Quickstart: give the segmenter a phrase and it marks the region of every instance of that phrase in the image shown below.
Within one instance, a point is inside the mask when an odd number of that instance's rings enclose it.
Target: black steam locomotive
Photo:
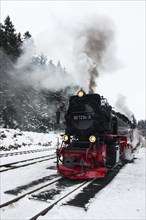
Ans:
[[[65,118],[66,128],[62,143],[60,149],[57,150],[57,165],[58,171],[61,175],[76,179],[81,178],[103,178],[109,169],[114,166],[123,159],[123,157],[125,150],[129,145],[128,142],[130,141],[132,133],[134,126],[130,120],[124,115],[120,113],[113,111],[111,106],[108,103],[106,99],[98,94],[86,94],[81,89],[76,96],[72,96],[69,101],[69,106]],[[57,117],[59,119],[60,112],[58,112]]]

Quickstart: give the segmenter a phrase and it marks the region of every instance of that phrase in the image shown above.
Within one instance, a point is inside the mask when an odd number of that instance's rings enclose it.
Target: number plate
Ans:
[[[74,121],[81,120],[91,120],[92,119],[92,115],[88,114],[89,115],[74,115],[73,118]]]

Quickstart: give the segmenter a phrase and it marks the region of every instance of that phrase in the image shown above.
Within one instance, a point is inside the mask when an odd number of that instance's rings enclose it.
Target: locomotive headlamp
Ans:
[[[89,137],[89,141],[92,143],[94,143],[96,141],[96,137],[92,135],[92,136]]]
[[[76,94],[80,97],[84,96],[85,93],[81,90]]]
[[[69,138],[67,135],[64,135],[63,137],[63,141],[67,142]]]

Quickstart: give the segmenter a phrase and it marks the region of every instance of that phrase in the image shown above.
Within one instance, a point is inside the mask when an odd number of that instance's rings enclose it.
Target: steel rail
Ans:
[[[37,149],[33,150],[23,151],[14,152],[4,153],[0,154],[0,157],[4,157],[16,155],[26,154],[40,152],[51,150],[55,150],[57,148],[54,147],[50,147],[52,148]]]
[[[35,220],[40,216],[44,215],[50,210],[55,206],[53,205],[55,205],[62,200],[70,195],[74,192],[78,190],[79,188],[83,188],[81,187],[88,183],[90,183],[94,181],[94,179],[92,180],[87,180],[82,183],[74,189],[69,192],[60,198],[55,201],[50,205],[46,208],[41,211],[29,219],[30,220]]]
[[[19,196],[18,197],[8,201],[4,203],[0,204],[0,208],[4,207],[16,202],[27,195],[31,194],[35,192],[48,186],[52,184],[61,180],[62,179],[64,178],[62,177],[58,177],[57,179],[50,181],[48,182],[50,183],[48,183],[43,186],[39,187],[36,189],[30,191]]]
[[[37,163],[41,162],[46,161],[49,159],[50,161],[50,159],[54,159],[57,157],[55,156],[53,157],[49,157],[46,159],[44,159],[36,161],[29,163],[18,166],[14,167],[16,166],[12,167],[11,167],[7,169],[1,170],[0,173],[11,170],[23,167],[31,165]]]
[[[42,156],[34,158],[27,159],[23,160],[10,163],[5,164],[1,164],[0,167],[1,168],[2,167],[9,166],[20,163],[23,162],[21,163],[33,160],[47,157],[55,155],[56,154],[52,154],[50,155]]]

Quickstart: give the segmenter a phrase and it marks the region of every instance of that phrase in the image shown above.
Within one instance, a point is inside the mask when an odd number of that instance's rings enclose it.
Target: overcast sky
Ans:
[[[73,52],[73,45],[75,45],[76,34],[78,30],[88,23],[89,20],[100,17],[105,18],[110,21],[109,24],[112,24],[115,36],[110,55],[108,53],[108,60],[106,56],[106,60],[105,68],[100,72],[100,76],[97,80],[97,85],[96,92],[106,97],[111,105],[114,106],[118,96],[120,94],[126,97],[126,102],[127,106],[134,114],[137,120],[145,119],[145,37],[145,0],[107,1],[72,1],[68,0],[64,1],[31,1],[24,0],[26,1],[1,0],[1,22],[3,22],[7,15],[9,15],[15,27],[16,31],[22,34],[28,30],[32,35],[37,46],[38,52],[42,52],[47,56],[49,60],[52,59],[54,63],[60,60],[62,66],[64,66],[70,73],[75,71]],[[104,21],[100,23],[104,26]]]

